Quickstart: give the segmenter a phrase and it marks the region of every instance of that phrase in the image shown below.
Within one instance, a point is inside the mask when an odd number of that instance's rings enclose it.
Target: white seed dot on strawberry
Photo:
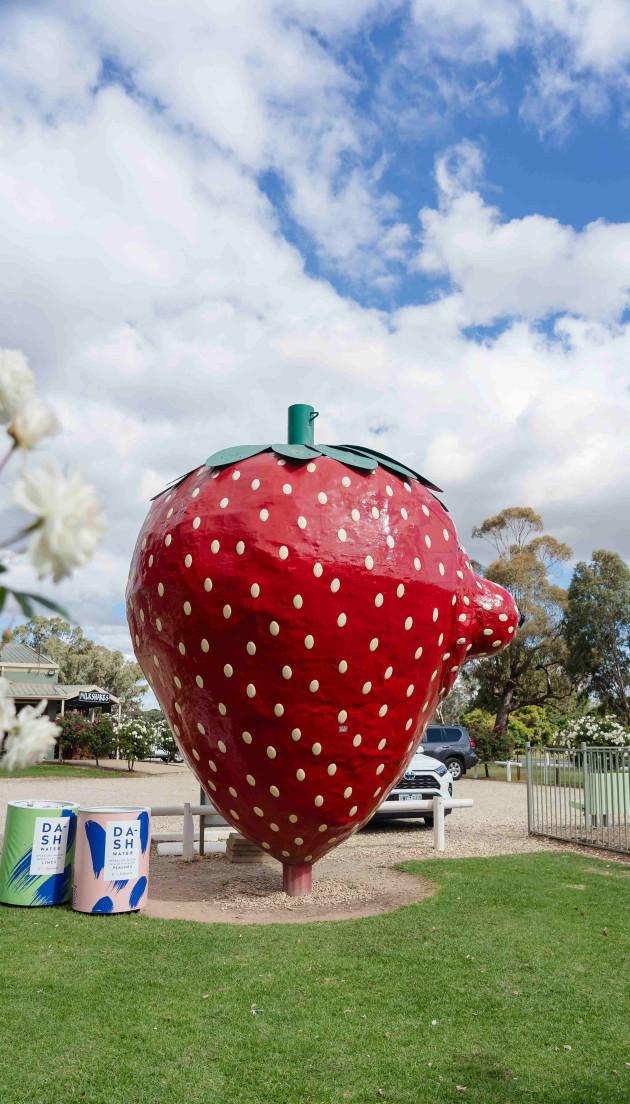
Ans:
[[[284,494],[289,496],[292,492],[292,488],[291,484],[287,483],[285,484],[284,484],[282,489]]]
[[[424,538],[427,548],[431,548],[431,541],[429,536],[427,535],[426,534]]]
[[[272,745],[268,746],[266,750],[267,756],[271,759],[275,759],[277,754],[276,750]]]
[[[162,631],[162,624],[160,619],[156,617],[156,627],[158,631]]]
[[[316,471],[316,464],[312,462],[310,462],[307,466],[307,470],[308,472],[312,472]]]
[[[493,634],[493,630],[489,628],[487,628],[483,630],[483,635],[486,636],[490,636]]]
[[[358,522],[360,519],[360,513],[358,509],[354,508],[353,508],[351,512],[351,516],[353,521]]]
[[[418,557],[414,558],[414,567],[417,572],[421,569],[421,563]]]
[[[178,714],[182,715],[182,710],[181,705],[177,702],[175,702],[175,708]]]
[[[382,593],[378,593],[375,598],[374,603],[377,608],[380,608],[383,604],[384,599]]]
[[[500,639],[498,640],[493,641],[492,647],[494,648],[499,647],[501,646],[503,642]]]
[[[283,857],[290,857],[290,852],[283,849],[281,853]]]
[[[379,708],[379,717],[384,717],[386,714],[388,710],[388,706],[385,704]]]
[[[180,733],[179,727],[178,726],[174,724],[173,726],[173,730],[175,734],[175,735],[179,737]]]
[[[508,633],[513,634],[515,630],[516,629],[512,626],[511,625],[508,629]]]
[[[202,723],[198,722],[197,724],[197,728],[199,732],[203,735],[205,734],[205,728]]]
[[[301,609],[303,605],[303,599],[301,595],[298,594],[293,597],[293,604],[296,609]]]
[[[347,719],[347,711],[345,710],[341,710],[338,714],[338,715],[337,719],[340,724],[344,724]]]
[[[346,625],[347,619],[346,615],[345,613],[341,613],[338,617],[337,619],[337,623],[339,627],[343,627]]]
[[[224,673],[227,677],[231,677],[233,674],[233,667],[229,664],[225,664],[224,667]]]
[[[336,764],[330,764],[327,769],[327,772],[329,776],[333,776],[336,772],[337,768]]]
[[[251,683],[247,685],[246,691],[247,695],[250,699],[256,696],[256,687]]]
[[[209,759],[209,765],[213,772],[217,772],[217,768],[216,765],[213,760]]]
[[[386,680],[390,678],[393,672],[393,667],[389,666],[384,673],[384,679],[387,679]]]
[[[262,848],[266,850],[270,850],[270,845],[268,842],[264,841],[261,844]]]
[[[331,591],[334,593],[338,592],[340,588],[340,581],[338,578],[334,578],[331,582],[330,587]]]
[[[376,797],[381,793],[382,787],[378,787],[374,793],[374,795],[372,796]]]
[[[357,734],[353,739],[353,747],[357,747],[361,744],[362,740],[362,739],[361,735]]]
[[[394,539],[391,535],[387,535],[386,542],[389,548],[392,549],[395,547],[395,543]]]
[[[196,683],[199,688],[203,689],[204,683],[203,684],[203,679],[201,675],[196,675]]]
[[[207,784],[213,792],[216,792],[217,788],[213,781],[211,779],[207,779]]]
[[[364,695],[369,693],[371,691],[372,687],[372,683],[368,681],[363,684],[362,691]]]
[[[403,585],[402,583],[398,585],[396,593],[399,598],[403,597],[405,590],[404,583]]]
[[[303,839],[300,837],[295,837],[294,842],[297,846],[301,846],[303,843]]]
[[[272,621],[269,626],[270,635],[275,636],[279,635],[280,629],[279,624],[275,621]]]
[[[307,520],[304,516],[300,515],[297,520],[297,524],[301,529],[305,529],[307,525]]]
[[[410,630],[413,624],[413,618],[409,615],[406,619],[404,624],[405,630]]]
[[[264,816],[263,810],[258,807],[259,806],[254,806],[253,810],[255,814],[256,815],[260,817]]]
[[[295,814],[291,814],[289,817],[289,821],[294,824],[298,822],[298,818]]]
[[[466,596],[464,596],[463,599],[463,603],[467,606],[471,605],[470,604],[470,599]],[[484,603],[481,604],[484,605]]]
[[[327,829],[327,824],[323,824],[319,825],[318,830],[320,832],[325,832]]]
[[[199,496],[200,490],[199,488],[195,488],[191,494],[191,498],[195,498]]]
[[[221,509],[225,509],[228,505],[228,501],[229,501],[227,497],[223,497],[225,498],[222,498],[219,504]]]
[[[507,621],[508,620],[508,616],[505,614],[499,614],[499,620],[503,622]]]
[[[190,568],[192,564],[192,557],[190,554],[186,554],[184,562],[186,568]]]
[[[380,510],[376,507],[372,507],[371,512],[373,518],[375,519],[379,519],[380,515]]]
[[[312,680],[309,684],[309,690],[312,694],[313,693],[317,692],[319,689],[319,681],[317,680]]]
[[[154,654],[153,657],[153,661],[156,667],[159,667],[159,660],[157,656],[157,655]]]
[[[376,770],[376,774],[379,775],[383,772],[384,768],[384,764],[380,764],[377,768]]]
[[[250,586],[250,592],[251,596],[255,598],[259,597],[260,593],[260,588],[259,584],[255,583]]]
[[[282,675],[285,680],[291,679],[292,675],[292,670],[290,666],[286,665],[282,669]]]
[[[246,776],[246,780],[250,786],[254,787],[256,783],[255,784],[255,779],[252,775],[249,774]]]
[[[201,523],[201,521],[200,517],[195,517],[193,520],[192,525],[193,529],[198,529]]]
[[[242,555],[244,553],[245,549],[245,545],[243,541],[242,540],[237,542],[236,547],[236,551],[238,555]]]
[[[313,573],[316,578],[320,578],[323,573],[323,566],[319,563],[315,563],[313,569]]]
[[[280,796],[280,792],[278,788],[274,785],[270,785],[270,792],[272,796],[276,797],[276,798]]]
[[[345,530],[346,529],[341,528],[338,532],[338,537],[341,542],[345,542],[347,538],[347,534]]]
[[[219,713],[224,717],[227,713],[227,708],[224,703],[219,703],[218,705]]]
[[[214,539],[211,543],[211,551],[213,554],[217,554],[219,552],[220,548],[220,542],[216,539]]]
[[[143,551],[146,547],[147,542],[147,538],[145,537],[142,542],[141,547]]]
[[[202,639],[201,644],[201,648],[206,654],[209,650],[209,643],[206,639]]]
[[[413,722],[413,718],[409,718],[407,722],[406,723],[405,727],[407,731],[412,727]]]
[[[322,747],[321,749],[321,744],[316,742],[312,746],[312,751],[313,755],[318,755],[321,753]]]
[[[246,649],[249,655],[256,655],[256,645],[253,641],[249,641],[246,646]]]
[[[221,740],[219,740],[217,744],[218,749],[221,753],[225,754],[227,749],[225,743]]]
[[[256,478],[251,482],[251,486],[250,484],[252,490],[257,490],[260,486],[260,478]]]
[[[137,633],[135,636],[136,647],[137,645],[138,647],[140,643],[140,639]]]
[[[314,802],[315,806],[320,807],[324,804],[324,800],[323,796],[319,795],[317,795],[314,800]]]
[[[450,652],[447,652],[442,655],[442,660],[445,661],[450,658]]]
[[[348,668],[348,664],[345,660],[341,660],[338,666],[338,671],[343,674],[347,672]]]
[[[267,521],[269,517],[269,511],[265,508],[264,508],[260,510],[259,515],[260,520],[265,521]]]
[[[292,739],[296,742],[300,740],[301,736],[301,730],[298,728],[294,728],[291,733]]]
[[[422,504],[421,508],[423,513],[428,517],[430,516],[430,512],[428,508],[427,508],[425,504]]]
[[[279,829],[278,825],[274,823],[270,823],[269,828],[273,831],[278,833]]]
[[[231,809],[230,810],[230,814],[234,820],[240,820],[240,818],[238,814],[235,810]]]
[[[406,694],[407,697],[409,697],[413,694],[414,690],[414,685],[410,684],[407,689]]]
[[[357,811],[357,807],[356,805],[352,807],[351,808],[348,815],[351,817],[355,816],[355,815]]]
[[[158,594],[161,598],[164,594],[164,585],[160,582],[158,585],[157,590],[158,590]],[[144,615],[142,611],[141,612],[141,617],[143,621],[144,619]]]
[[[305,637],[304,642],[304,646],[309,650],[313,648],[314,644],[314,637],[310,634]]]
[[[168,548],[172,542],[172,538],[171,534],[167,534],[165,538],[165,544]]]
[[[404,520],[408,520],[408,514],[407,509],[403,507],[400,512]]]
[[[443,577],[445,573],[445,571],[444,564],[440,562],[438,565],[439,572]]]
[[[283,560],[287,560],[289,553],[287,546],[282,545],[279,550],[279,557]]]
[[[282,458],[277,461],[277,465],[280,466],[285,466],[287,461],[285,460],[287,459]]]
[[[328,500],[325,492],[320,491],[317,496],[318,500],[319,503],[323,505],[327,503]]]
[[[247,731],[242,732],[242,738],[244,742],[248,745],[252,743],[252,738],[251,734]]]
[[[278,718],[284,714],[284,707],[281,703],[277,703],[274,707],[274,713]]]
[[[462,570],[457,570],[456,573],[457,577],[461,579],[459,580],[463,580],[464,577],[462,572],[460,571]]]
[[[296,772],[296,777],[298,781],[303,781],[305,778],[305,772],[303,769],[299,768]]]

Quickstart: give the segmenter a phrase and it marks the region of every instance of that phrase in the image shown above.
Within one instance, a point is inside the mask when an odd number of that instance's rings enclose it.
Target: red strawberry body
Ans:
[[[192,770],[226,820],[285,864],[300,865],[315,861],[367,821],[405,769],[441,697],[449,690],[464,659],[505,647],[516,627],[518,612],[508,592],[474,575],[448,514],[423,485],[378,468],[372,473],[359,472],[323,455],[308,463],[293,463],[266,451],[218,471],[203,466],[153,503],[135,548],[127,593],[129,622],[138,661],[150,682]]]

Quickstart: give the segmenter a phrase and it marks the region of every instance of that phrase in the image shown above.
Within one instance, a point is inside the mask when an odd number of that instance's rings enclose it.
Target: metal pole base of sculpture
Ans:
[[[312,891],[312,864],[308,863],[300,865],[289,865],[283,864],[283,890],[288,896],[297,897],[310,895]]]

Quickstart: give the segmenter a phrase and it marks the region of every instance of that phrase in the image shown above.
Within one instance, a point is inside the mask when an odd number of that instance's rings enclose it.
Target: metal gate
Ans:
[[[628,822],[630,814],[630,748],[595,748],[584,745],[579,749],[526,748],[528,823],[529,834],[572,842],[612,851],[630,853]]]

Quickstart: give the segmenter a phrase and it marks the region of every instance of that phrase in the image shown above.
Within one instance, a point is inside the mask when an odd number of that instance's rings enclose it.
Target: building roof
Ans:
[[[119,705],[120,700],[110,692],[94,684],[75,685],[63,686],[58,684],[37,682],[32,683],[24,682],[9,682],[9,696],[15,698],[35,699],[39,701],[43,698],[48,700],[59,699],[69,700],[77,697],[80,691],[97,691],[103,693],[108,693],[111,701]]]
[[[17,666],[59,668],[59,664],[30,646],[14,641],[3,643],[0,647],[0,666]]]

